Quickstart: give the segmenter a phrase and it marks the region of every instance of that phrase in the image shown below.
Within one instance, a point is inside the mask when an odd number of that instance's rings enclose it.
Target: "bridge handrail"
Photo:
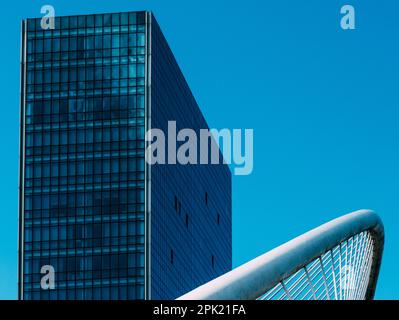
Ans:
[[[369,231],[373,240],[373,258],[368,286],[365,299],[373,299],[379,272],[384,244],[384,229],[382,221],[376,213],[370,210],[360,210],[330,221],[294,239],[207,283],[182,296],[177,300],[252,300],[256,299],[280,282],[336,246],[352,237],[365,231]]]

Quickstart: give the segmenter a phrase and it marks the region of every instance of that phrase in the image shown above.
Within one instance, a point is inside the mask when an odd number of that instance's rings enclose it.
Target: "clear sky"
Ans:
[[[363,208],[376,209],[385,224],[386,244],[376,297],[382,299],[399,299],[397,270],[399,261],[399,90],[399,2],[390,0],[309,0],[305,1],[233,0],[116,0],[109,1],[77,0],[48,1],[16,0],[3,2],[0,23],[2,43],[0,54],[1,67],[0,88],[1,103],[0,114],[1,169],[0,196],[0,298],[15,299],[17,292],[18,141],[19,111],[19,61],[20,19],[27,17],[39,17],[41,5],[53,4],[57,15],[83,14],[116,11],[153,10],[205,116],[213,128],[254,128],[254,170],[252,175],[233,179],[233,255],[235,267],[324,222],[348,212]],[[340,28],[340,8],[345,4],[352,4],[356,10],[356,30],[344,31]]]

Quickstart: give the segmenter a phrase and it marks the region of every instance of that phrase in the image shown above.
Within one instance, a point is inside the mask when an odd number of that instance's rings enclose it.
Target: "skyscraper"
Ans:
[[[148,12],[120,13],[56,17],[54,29],[42,30],[40,18],[24,20],[22,24],[21,79],[20,184],[19,209],[19,298],[25,299],[172,299],[231,269],[231,175],[227,165],[148,165],[145,160],[145,132],[152,127],[166,131],[168,121],[176,121],[178,128],[191,128],[196,131],[208,127],[204,118],[152,13]],[[55,280],[53,289],[41,286],[43,266],[52,266]]]

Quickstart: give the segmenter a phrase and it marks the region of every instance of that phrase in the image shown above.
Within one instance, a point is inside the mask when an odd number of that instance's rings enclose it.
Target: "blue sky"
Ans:
[[[363,208],[375,209],[384,221],[386,232],[385,252],[376,297],[382,299],[399,299],[397,273],[399,242],[399,95],[399,41],[397,37],[399,29],[399,3],[388,0],[304,1],[228,0],[182,0],[44,1],[4,1],[0,28],[3,41],[0,56],[2,75],[0,79],[1,101],[0,116],[1,166],[0,199],[2,206],[0,213],[0,299],[16,299],[17,276],[18,127],[19,123],[19,58],[20,20],[25,17],[40,16],[40,7],[45,4],[54,5],[57,15],[136,10],[153,10],[210,125],[216,128],[254,128],[255,156],[253,175],[233,178],[233,250],[234,265],[239,265],[306,231],[342,214]],[[343,31],[340,27],[340,8],[345,4],[352,4],[356,10],[356,31]]]

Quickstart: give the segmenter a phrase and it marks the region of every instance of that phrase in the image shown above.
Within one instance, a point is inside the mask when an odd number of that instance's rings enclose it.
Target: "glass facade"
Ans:
[[[144,167],[145,65],[145,13],[121,13],[56,18],[54,30],[41,30],[40,19],[28,19],[24,24],[24,75],[25,79],[24,106],[24,119],[23,226],[23,274],[23,299],[144,299]],[[40,289],[40,270],[42,265],[53,265],[56,275],[56,289],[46,291]]]
[[[231,217],[232,213],[231,202],[231,174],[227,165],[156,165],[151,167],[151,299],[173,299],[231,270],[232,264]],[[155,18],[152,15],[151,25],[151,127],[162,129],[166,134],[169,121],[176,121],[177,130],[188,128],[194,130],[199,137],[199,130],[209,128]]]
[[[145,143],[144,136],[147,126],[163,128],[166,120],[175,119],[185,109],[182,124],[200,128],[206,124],[162,34],[152,15],[147,12],[121,13],[56,17],[54,30],[41,30],[40,19],[26,19],[22,25],[20,201],[19,294],[21,299],[120,299],[173,298],[231,268],[231,181],[229,169],[225,165],[194,167],[170,166],[149,168],[144,161]],[[55,271],[55,290],[41,289],[41,268],[45,265],[52,265]],[[210,205],[204,205],[203,199],[197,195],[210,193]],[[172,216],[176,202],[181,204],[180,214]],[[169,86],[165,86],[159,75],[169,78]],[[212,185],[208,179],[195,179],[204,175],[212,175]],[[180,105],[173,102],[181,94]],[[175,183],[164,184],[167,177]],[[150,123],[149,109],[155,123]],[[155,80],[149,90],[150,77]],[[191,179],[181,179],[183,173]],[[202,247],[196,247],[202,239]]]

